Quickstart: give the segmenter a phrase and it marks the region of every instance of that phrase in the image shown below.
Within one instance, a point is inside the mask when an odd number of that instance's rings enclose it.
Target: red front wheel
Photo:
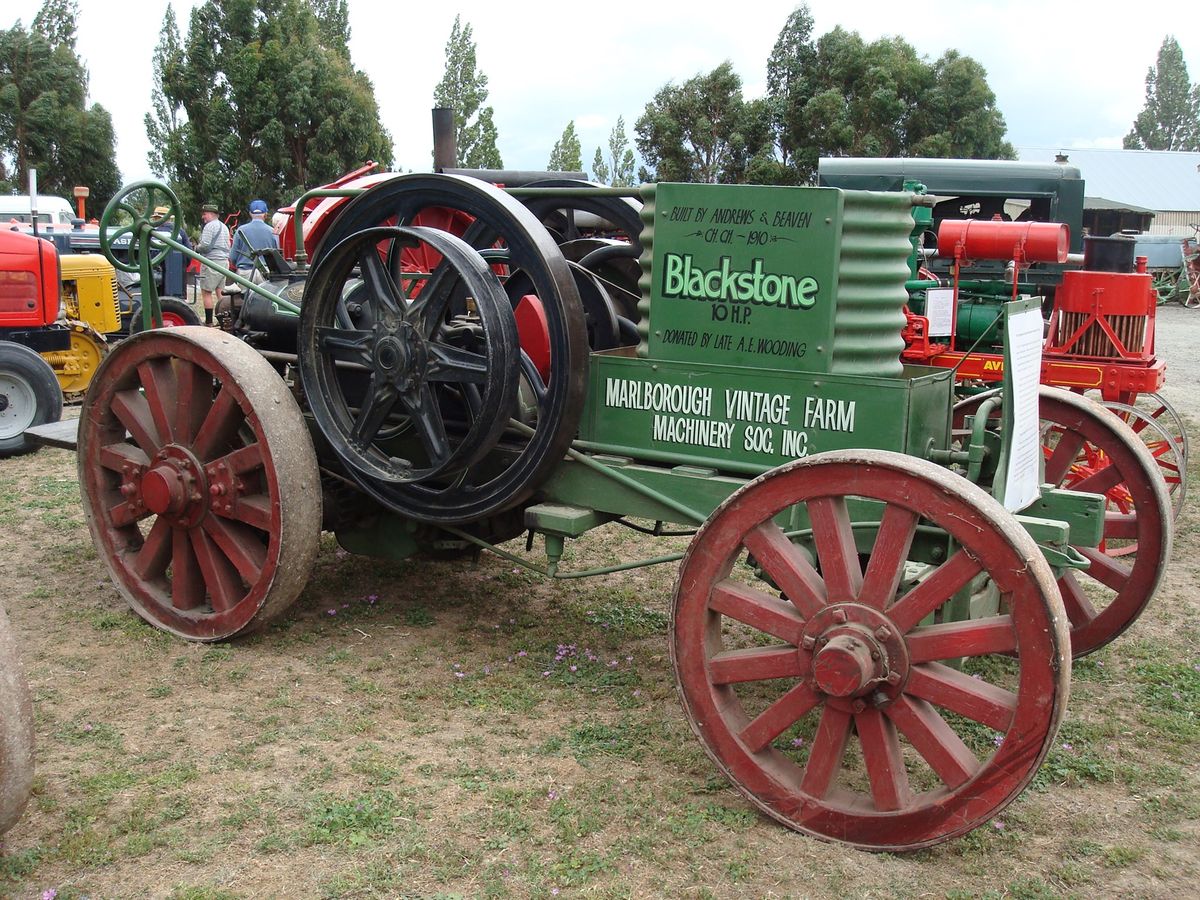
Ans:
[[[1070,666],[1067,624],[1051,572],[1031,538],[995,500],[974,485],[931,463],[882,450],[826,453],[777,468],[736,491],[698,531],[683,562],[673,604],[671,652],[677,683],[691,726],[715,762],[756,806],[794,830],[870,850],[906,850],[926,847],[967,832],[997,814],[1026,787],[1050,747],[1067,700]],[[947,606],[953,599],[987,602],[995,614],[957,622]],[[800,545],[790,539],[779,522],[788,520],[800,531]]]
[[[319,476],[314,451],[299,408],[283,380],[257,352],[233,337],[204,328],[184,327],[146,331],[119,344],[98,371],[81,413],[78,463],[86,516],[94,541],[118,588],[134,610],[157,627],[192,640],[221,640],[261,627],[292,603],[306,583],[318,547],[321,513]]]

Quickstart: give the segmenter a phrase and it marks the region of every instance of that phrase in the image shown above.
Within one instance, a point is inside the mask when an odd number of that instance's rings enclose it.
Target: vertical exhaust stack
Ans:
[[[439,173],[446,169],[453,169],[457,167],[456,131],[454,121],[453,109],[444,107],[432,109],[433,148],[433,157],[434,171]]]

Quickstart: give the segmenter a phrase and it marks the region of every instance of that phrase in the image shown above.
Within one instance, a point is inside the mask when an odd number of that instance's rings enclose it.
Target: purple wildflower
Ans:
[[[791,747],[798,748],[804,745],[805,741],[802,737],[791,740]]]
[[[1004,830],[1005,826],[1004,822],[1000,820],[995,820],[992,824],[995,829],[1000,831]]]
[[[336,616],[337,614],[337,609],[335,608],[329,608],[326,613],[330,616]]]

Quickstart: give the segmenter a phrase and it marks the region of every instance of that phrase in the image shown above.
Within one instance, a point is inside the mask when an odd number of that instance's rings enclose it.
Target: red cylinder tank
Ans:
[[[951,258],[955,256],[956,247],[961,245],[963,258],[975,260],[991,259],[1006,260],[1014,258],[1017,247],[1021,248],[1021,256],[1024,261],[1062,263],[1066,262],[1070,239],[1068,226],[1062,223],[1014,222],[987,220],[947,220],[941,222],[938,232],[938,256]]]

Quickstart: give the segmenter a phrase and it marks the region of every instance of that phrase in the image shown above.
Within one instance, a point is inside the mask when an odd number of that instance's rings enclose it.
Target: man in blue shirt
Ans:
[[[237,229],[234,236],[230,256],[230,264],[244,277],[249,277],[254,268],[253,252],[271,247],[278,248],[279,242],[271,227],[264,221],[269,208],[262,199],[255,199],[249,205],[251,220]]]

